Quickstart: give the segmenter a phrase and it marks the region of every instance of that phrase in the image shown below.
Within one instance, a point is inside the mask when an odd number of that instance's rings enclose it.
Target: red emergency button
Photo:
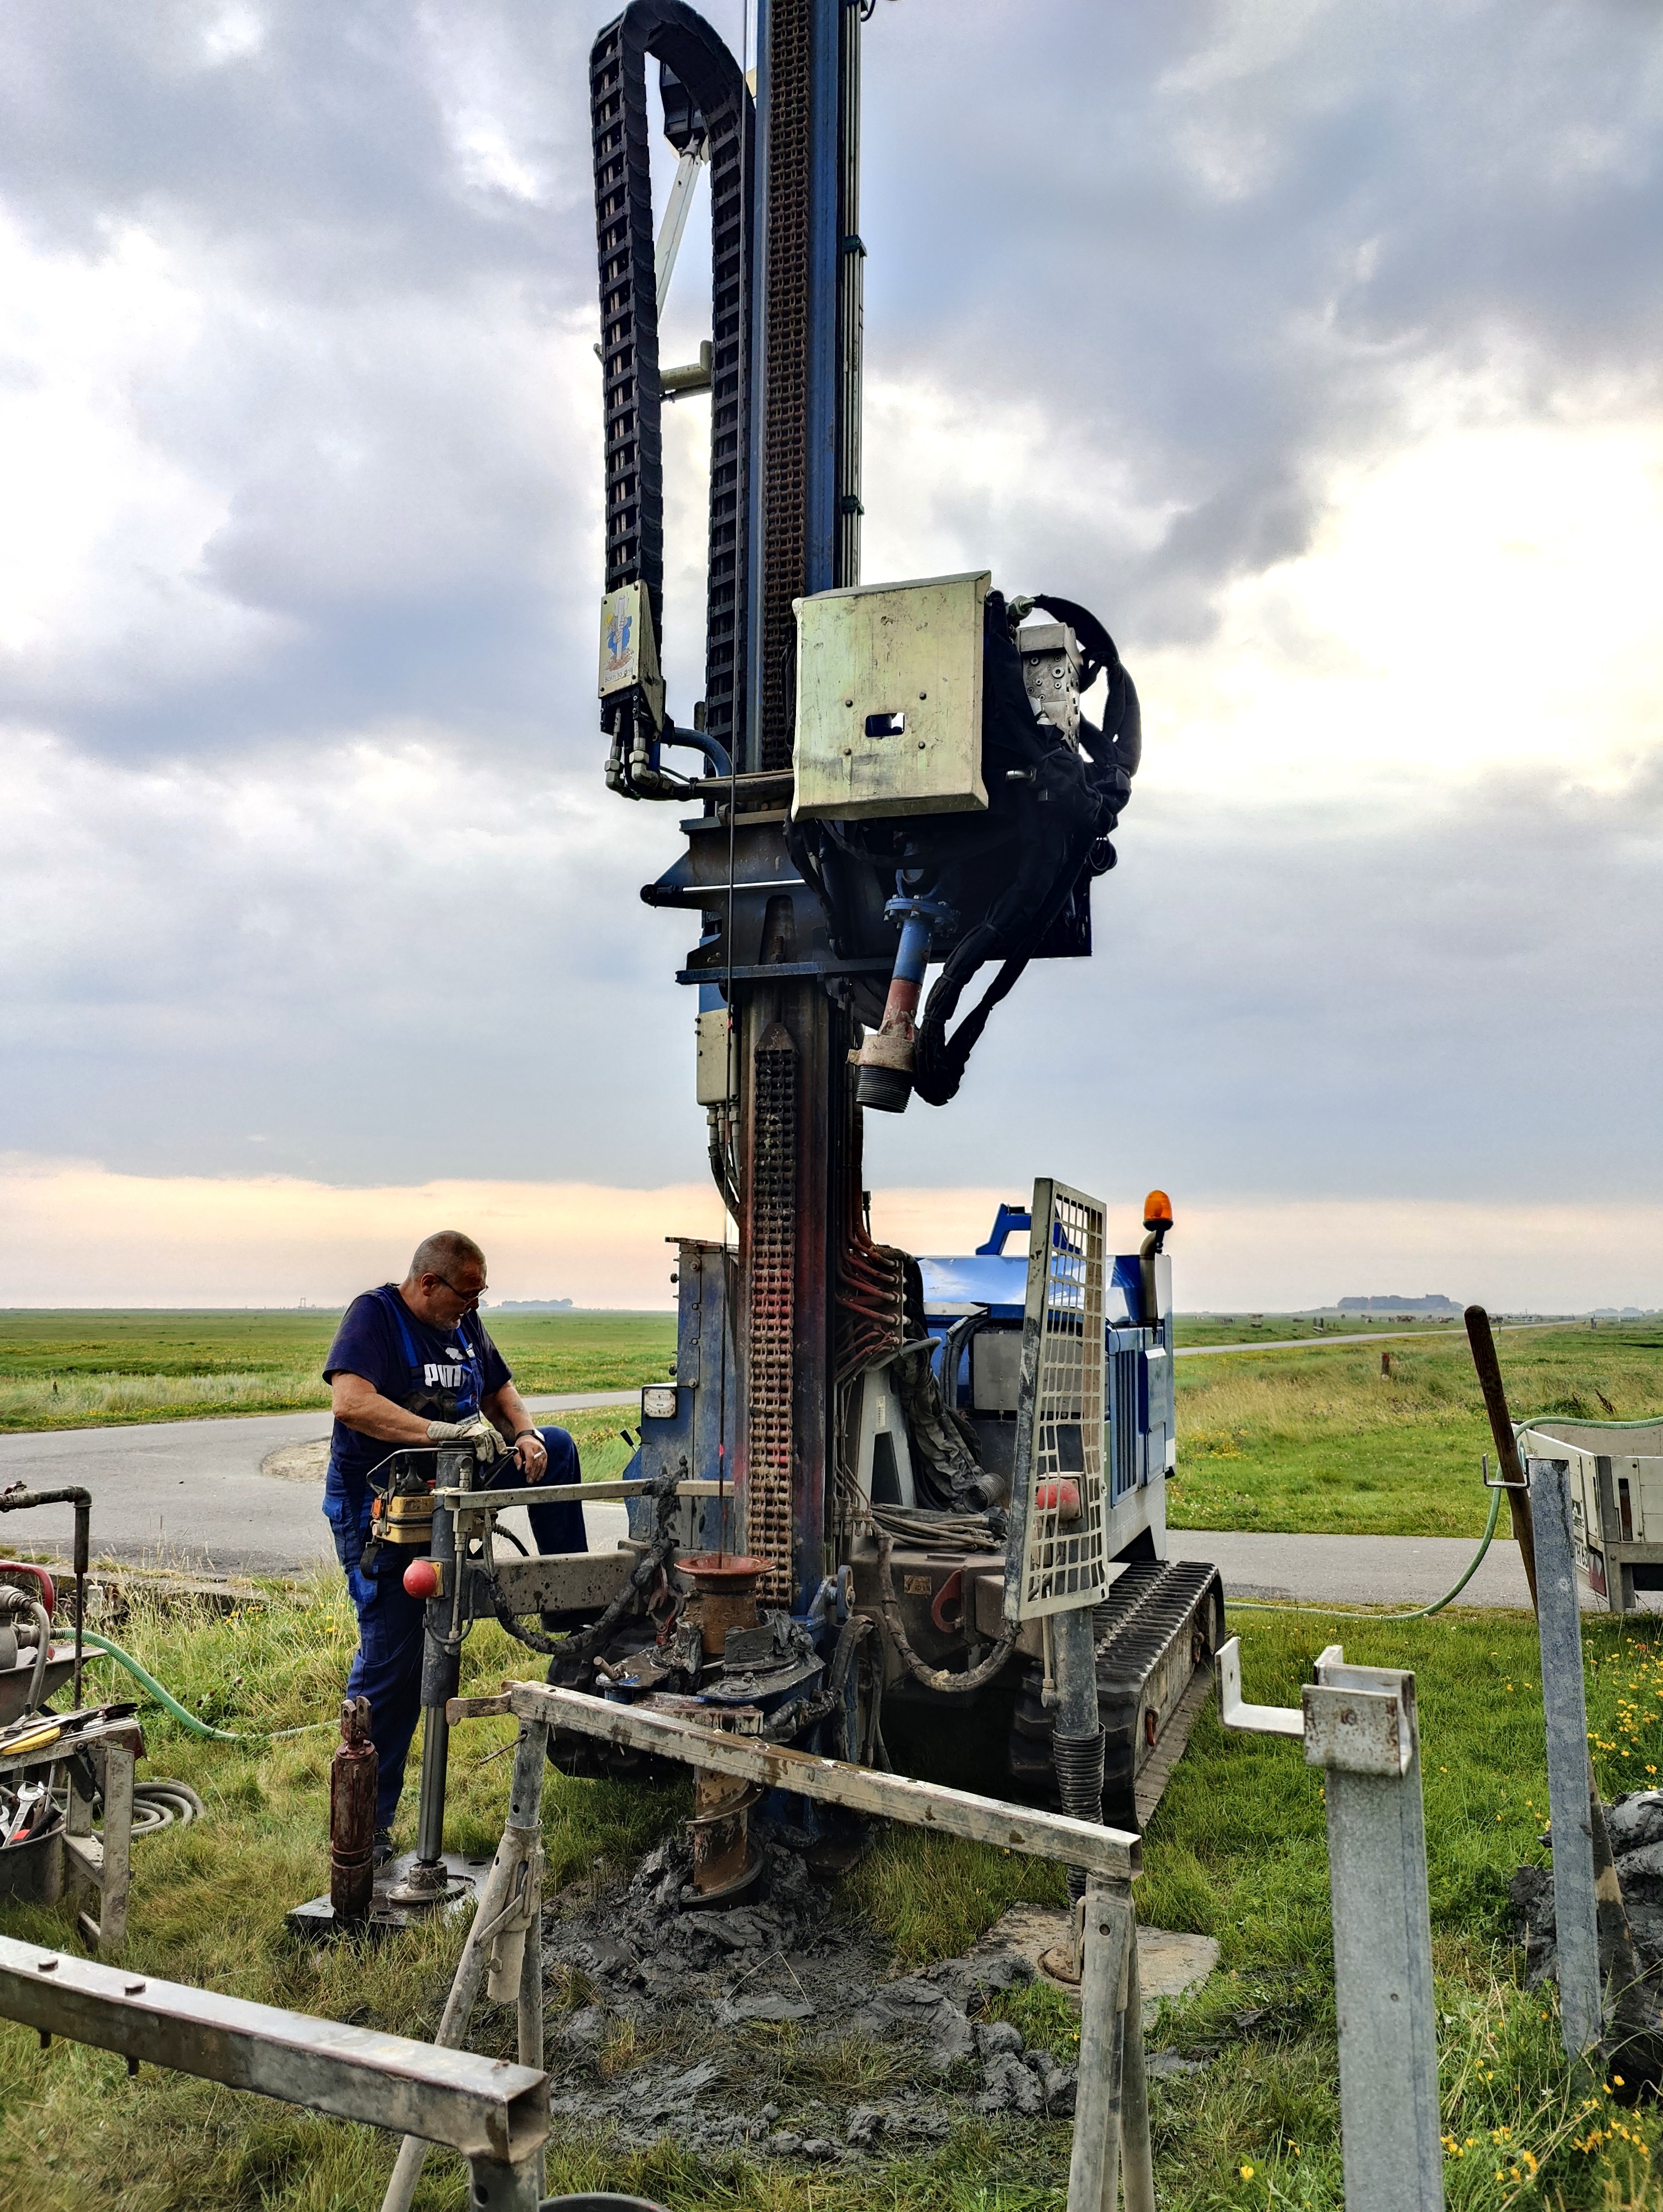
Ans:
[[[405,1570],[403,1577],[403,1585],[407,1594],[415,1599],[428,1600],[441,1593],[442,1583],[439,1565],[432,1559],[425,1557],[412,1561]]]
[[[1036,1504],[1041,1510],[1056,1511],[1060,1520],[1077,1520],[1081,1513],[1080,1488],[1077,1480],[1065,1478],[1042,1478],[1036,1486]]]

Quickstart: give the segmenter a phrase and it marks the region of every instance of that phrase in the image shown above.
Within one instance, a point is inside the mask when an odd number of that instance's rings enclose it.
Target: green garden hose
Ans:
[[[1430,1617],[1451,1603],[1472,1577],[1488,1551],[1498,1519],[1502,1493],[1501,1488],[1492,1488],[1486,1526],[1478,1548],[1464,1572],[1450,1589],[1431,1605],[1394,1613],[1344,1610],[1287,1601],[1246,1601],[1231,1598],[1226,1601],[1229,1611],[1265,1609],[1281,1612],[1296,1610],[1316,1613],[1330,1618],[1389,1621],[1406,1620]]]
[[[130,1674],[179,1723],[200,1737],[223,1741],[271,1741],[334,1727],[333,1722],[322,1722],[281,1730],[265,1731],[231,1731],[204,1723],[191,1713],[131,1655],[112,1641],[89,1629],[84,1631],[84,1642],[112,1657]]]
[[[1433,1604],[1405,1612],[1385,1613],[1306,1605],[1295,1601],[1228,1601],[1230,1610],[1306,1611],[1332,1618],[1393,1622],[1431,1617],[1450,1604],[1467,1584],[1485,1556],[1494,1534],[1499,1514],[1502,1488],[1492,1486],[1486,1527],[1473,1558],[1456,1583]],[[1660,1416],[1638,1420],[1593,1419],[1586,1417],[1544,1413],[1513,1424],[1515,1441],[1539,1423],[1554,1419],[1575,1421],[1577,1426],[1617,1430],[1648,1428],[1659,1425]]]

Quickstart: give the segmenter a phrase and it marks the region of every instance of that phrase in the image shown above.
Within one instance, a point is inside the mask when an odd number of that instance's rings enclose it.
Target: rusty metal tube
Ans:
[[[331,1904],[337,1921],[357,1922],[367,1917],[373,1899],[375,1808],[379,1759],[369,1735],[371,1711],[367,1698],[343,1699],[341,1714],[341,1741],[331,1761],[330,1794]]]

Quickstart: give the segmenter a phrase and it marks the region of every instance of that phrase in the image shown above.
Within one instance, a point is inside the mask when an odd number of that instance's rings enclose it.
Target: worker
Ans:
[[[325,1366],[335,1418],[323,1505],[357,1613],[359,1641],[345,1695],[367,1697],[379,1767],[375,1854],[378,1865],[392,1852],[391,1831],[419,1710],[425,1607],[402,1586],[410,1550],[386,1544],[363,1560],[372,1527],[373,1476],[385,1486],[395,1448],[460,1443],[475,1446],[481,1486],[580,1480],[579,1450],[567,1431],[533,1425],[507,1366],[479,1318],[478,1305],[488,1286],[485,1255],[477,1243],[458,1231],[440,1231],[419,1243],[403,1283],[385,1285],[355,1298],[341,1322]],[[542,1553],[583,1552],[587,1548],[581,1504],[570,1500],[533,1504],[527,1509],[534,1540]]]

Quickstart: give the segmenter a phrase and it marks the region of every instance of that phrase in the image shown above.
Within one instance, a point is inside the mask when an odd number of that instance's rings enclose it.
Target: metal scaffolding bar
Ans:
[[[1083,1869],[1106,1880],[1126,1881],[1141,1870],[1141,1838],[1136,1834],[791,1749],[764,1741],[716,1733],[669,1713],[534,1683],[513,1682],[500,1699],[458,1701],[457,1718],[496,1711],[628,1747],[861,1812]]]
[[[449,2145],[469,2160],[472,2169],[471,2204],[483,2212],[536,2212],[538,2155],[548,2133],[546,2076],[536,2069],[174,1984],[0,1936],[0,2015],[39,2030],[345,2119]]]

